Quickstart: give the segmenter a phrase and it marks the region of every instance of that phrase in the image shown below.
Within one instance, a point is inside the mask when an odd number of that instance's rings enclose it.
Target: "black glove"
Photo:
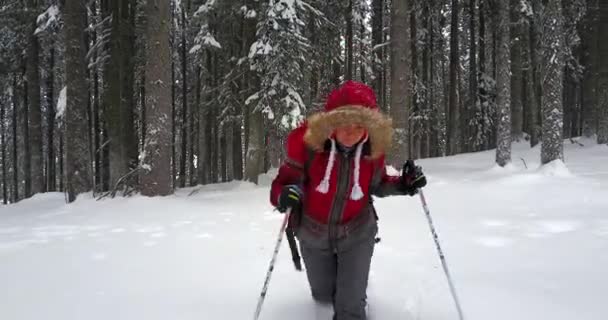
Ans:
[[[278,200],[277,210],[282,213],[286,212],[290,208],[293,210],[299,210],[302,201],[303,193],[299,186],[295,185],[285,185],[282,190]]]
[[[409,160],[404,164],[401,179],[404,189],[406,193],[412,196],[416,194],[420,188],[426,186],[427,182],[421,167],[420,166],[416,166],[413,160]]]

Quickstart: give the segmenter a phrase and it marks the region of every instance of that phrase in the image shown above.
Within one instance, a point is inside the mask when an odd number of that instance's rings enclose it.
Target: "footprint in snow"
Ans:
[[[562,233],[574,231],[580,228],[583,224],[579,221],[573,220],[543,220],[536,223],[542,231],[550,233]]]
[[[502,227],[507,226],[511,223],[510,222],[503,220],[484,220],[480,222],[486,227]]]
[[[475,242],[483,246],[496,248],[509,246],[514,243],[514,240],[509,238],[503,237],[491,236],[487,236],[489,237],[482,237],[475,239]]]
[[[91,256],[91,260],[97,261],[101,261],[106,259],[107,257],[108,256],[104,253],[97,253],[92,255]]]
[[[197,238],[205,239],[209,239],[214,237],[211,234],[207,233],[204,233],[196,235]]]

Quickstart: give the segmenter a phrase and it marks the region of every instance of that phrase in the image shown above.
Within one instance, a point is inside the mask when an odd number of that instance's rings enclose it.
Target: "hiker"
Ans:
[[[315,114],[288,135],[286,145],[286,158],[272,184],[270,201],[281,213],[291,209],[290,223],[299,241],[313,299],[320,304],[333,304],[335,320],[366,319],[366,293],[370,267],[377,231],[377,216],[370,196],[383,197],[393,195],[416,195],[417,189],[426,186],[426,179],[420,167],[415,167],[411,161],[405,162],[401,176],[387,175],[385,165],[385,153],[389,150],[393,132],[391,119],[379,111],[373,90],[365,84],[353,81],[348,81],[329,94],[323,111]]]

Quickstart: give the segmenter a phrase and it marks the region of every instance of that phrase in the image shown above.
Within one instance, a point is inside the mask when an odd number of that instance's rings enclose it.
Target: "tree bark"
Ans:
[[[386,111],[382,93],[383,83],[383,65],[385,60],[384,57],[384,49],[382,45],[384,41],[383,30],[383,18],[384,0],[372,0],[372,7],[373,12],[372,19],[372,45],[374,49],[373,55],[374,57],[374,61],[373,65],[374,75],[373,88],[378,97],[378,104],[383,111]]]
[[[265,139],[263,123],[264,123],[264,117],[261,111],[254,110],[250,116],[249,137],[249,145],[247,150],[246,171],[245,176],[246,180],[257,184],[259,174],[263,172],[264,168]]]
[[[7,181],[6,164],[7,166],[6,157],[6,134],[5,117],[6,107],[5,103],[0,101],[0,147],[1,151],[0,151],[2,171],[2,184],[3,204],[7,205],[8,201],[8,195],[7,188],[8,186]]]
[[[511,105],[510,101],[511,93],[511,88],[509,79],[510,75],[510,36],[509,1],[498,1],[498,14],[497,47],[497,77],[496,81],[497,91],[497,99],[498,117],[496,161],[499,166],[503,167],[511,162]]]
[[[31,184],[32,180],[32,176],[30,134],[29,107],[30,109],[29,100],[29,83],[26,78],[23,84],[23,99],[22,122],[22,129],[23,134],[22,138],[23,144],[23,162],[24,198],[28,198],[32,196],[32,189]],[[26,65],[24,63],[23,68],[23,75],[28,73]]]
[[[608,62],[606,57],[608,57],[608,42],[604,39],[599,41],[598,53],[601,58],[600,60],[598,88],[598,107],[600,114],[598,128],[598,136],[597,140],[598,144],[608,144]],[[599,22],[599,34],[604,35],[608,34],[608,5],[604,0],[600,5],[599,9],[600,13]]]
[[[85,4],[78,0],[66,0],[64,12],[66,48],[66,69],[67,101],[65,113],[66,151],[66,161],[68,202],[73,202],[78,194],[91,190],[91,175],[89,145],[89,137],[87,133],[86,116],[87,85],[85,73],[86,69],[84,46],[84,16],[86,15]]]
[[[583,43],[583,51],[582,64],[586,67],[583,74],[582,91],[582,125],[583,135],[589,138],[597,133],[597,113],[598,93],[597,89],[598,79],[598,70],[600,61],[598,53],[599,43],[599,0],[587,0],[587,10],[583,25],[582,39]]]
[[[471,110],[467,114],[467,118],[465,122],[466,128],[472,128],[468,124],[468,119],[471,119],[473,115],[473,110],[477,110],[478,102],[479,104],[478,93],[479,88],[478,82],[477,57],[477,49],[476,38],[478,35],[476,32],[476,0],[469,0],[469,11],[470,19],[469,23],[470,29],[470,49],[469,58],[470,62],[469,79],[468,110]],[[467,139],[467,151],[474,151],[473,144],[469,141],[473,136],[473,132],[469,129],[466,135]]]
[[[105,87],[104,96],[106,123],[110,140],[109,146],[110,162],[110,185],[114,186],[120,178],[127,174],[137,161],[137,146],[133,126],[134,109],[133,90],[134,71],[133,66],[133,27],[131,23],[131,12],[134,8],[132,0],[119,1],[115,0],[110,0],[109,12],[112,16],[112,29],[110,39],[110,60],[105,69],[104,81]]]
[[[346,30],[345,41],[346,39],[345,76],[345,80],[353,80],[353,69],[354,65],[353,60],[354,47],[354,43],[353,19],[353,0],[348,0],[348,5],[345,12]]]
[[[408,6],[406,1],[393,1],[391,11],[391,28],[390,26],[391,40],[390,44],[391,50],[391,81],[390,112],[394,122],[395,133],[393,143],[393,148],[392,153],[389,158],[389,163],[398,166],[409,158],[409,137],[410,81],[409,41],[410,36],[408,31],[409,25],[409,21]]]
[[[39,66],[39,43],[38,36],[34,34],[37,25],[35,17],[31,22],[30,32],[28,37],[27,58],[28,99],[29,125],[29,149],[31,165],[29,174],[31,175],[31,189],[27,196],[38,193],[43,192],[46,184],[44,179],[43,164],[42,131],[42,119],[40,89],[41,88]],[[35,10],[37,1],[29,0],[29,10]]]
[[[148,20],[147,24],[146,45],[147,50],[145,71],[146,87],[146,140],[144,146],[144,158],[141,165],[142,169],[140,177],[141,189],[142,194],[146,196],[164,196],[172,193],[171,156],[171,138],[169,125],[172,118],[172,110],[170,98],[170,83],[171,53],[169,41],[169,33],[171,21],[169,1],[148,0],[146,6]]]
[[[522,48],[524,76],[524,93],[526,103],[526,107],[527,133],[530,134],[530,146],[533,147],[539,143],[539,135],[540,129],[538,113],[539,113],[539,102],[537,98],[535,87],[534,64],[534,55],[533,53],[536,48],[534,44],[532,34],[533,30],[532,21],[530,21],[528,26],[522,34]]]
[[[542,108],[543,118],[542,127],[541,163],[546,164],[554,160],[563,159],[563,86],[564,74],[563,72],[565,47],[564,30],[564,19],[562,13],[561,0],[548,0],[543,15],[543,31],[541,44],[542,56]]]
[[[51,192],[56,191],[56,182],[55,167],[56,165],[54,139],[55,125],[55,119],[56,115],[54,99],[54,78],[55,52],[54,43],[52,43],[50,49],[48,78],[47,79],[47,122],[48,120],[47,129],[47,169],[48,167],[47,176],[47,191]]]
[[[447,138],[448,144],[448,154],[453,155],[458,153],[460,149],[459,143],[460,137],[460,113],[458,101],[458,89],[457,76],[459,68],[459,52],[458,29],[458,17],[459,9],[458,0],[452,0],[451,13],[450,49],[449,91],[448,132]]]
[[[179,186],[183,188],[186,184],[187,177],[186,176],[187,145],[188,137],[188,127],[187,122],[188,114],[187,91],[188,82],[187,75],[187,52],[186,29],[186,21],[184,8],[182,8],[182,14],[181,21],[182,19],[181,42],[181,65],[182,81],[181,85],[182,91],[182,109],[181,116],[182,114],[181,125],[181,145],[179,173]]]
[[[18,154],[19,150],[18,143],[18,112],[17,83],[17,74],[13,74],[12,93],[12,148],[13,152],[12,157],[13,173],[12,177],[13,177],[12,185],[13,189],[12,197],[12,202],[15,203],[20,200],[19,195],[19,175]]]
[[[522,92],[523,86],[522,52],[522,47],[524,44],[522,41],[522,29],[521,14],[519,11],[519,4],[521,0],[510,0],[511,24],[510,32],[511,32],[510,40],[511,56],[511,80],[510,84],[511,88],[511,103],[512,125],[512,139],[515,141],[520,141],[523,136],[523,122],[524,116]]]

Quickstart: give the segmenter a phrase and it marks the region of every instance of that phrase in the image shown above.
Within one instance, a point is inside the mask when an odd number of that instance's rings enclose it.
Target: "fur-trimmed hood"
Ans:
[[[336,128],[347,125],[359,125],[366,128],[369,137],[370,151],[370,155],[372,159],[380,158],[390,147],[392,140],[393,129],[392,124],[392,119],[377,110],[358,105],[346,105],[329,111],[319,112],[309,117],[307,121],[307,128],[304,136],[304,140],[307,145],[314,150],[318,151],[322,151],[327,140],[330,139]]]

